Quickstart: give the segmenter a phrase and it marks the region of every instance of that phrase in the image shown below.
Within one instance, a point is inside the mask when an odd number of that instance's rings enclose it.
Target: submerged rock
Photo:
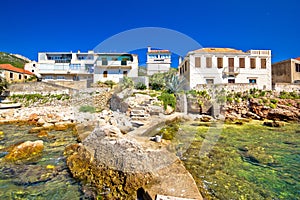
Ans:
[[[284,126],[284,123],[283,122],[275,121],[267,121],[263,123],[263,125],[271,127],[280,127]]]
[[[27,141],[22,143],[18,145],[13,147],[5,157],[5,160],[8,161],[14,162],[23,161],[28,161],[33,160],[39,157],[42,153],[44,148],[43,142],[42,140],[38,140],[33,142],[31,141]]]

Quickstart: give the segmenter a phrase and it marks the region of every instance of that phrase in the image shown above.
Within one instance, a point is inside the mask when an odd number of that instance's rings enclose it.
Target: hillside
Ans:
[[[18,68],[22,68],[23,70],[25,63],[29,62],[27,60],[20,58],[12,54],[7,53],[3,52],[0,52],[0,64],[10,64]]]

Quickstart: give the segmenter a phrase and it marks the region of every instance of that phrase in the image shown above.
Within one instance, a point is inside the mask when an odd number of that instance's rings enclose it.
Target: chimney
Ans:
[[[148,52],[152,51],[151,50],[151,46],[148,46]]]

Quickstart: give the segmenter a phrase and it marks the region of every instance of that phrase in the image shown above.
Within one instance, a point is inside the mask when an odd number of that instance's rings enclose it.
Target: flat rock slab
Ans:
[[[195,199],[190,199],[184,198],[174,197],[161,195],[157,195],[155,200],[193,200]]]
[[[181,161],[177,160],[172,164],[161,169],[155,172],[156,177],[155,182],[157,184],[146,186],[145,190],[154,200],[155,198],[161,200],[184,200],[188,199],[199,200],[203,200],[203,199],[191,174],[186,170]]]

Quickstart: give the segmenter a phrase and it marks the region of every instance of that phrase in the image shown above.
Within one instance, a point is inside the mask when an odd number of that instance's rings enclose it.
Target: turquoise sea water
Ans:
[[[10,125],[0,125],[0,131],[4,132],[0,136],[0,199],[45,199],[80,199],[83,195],[80,189],[79,183],[73,179],[66,165],[66,161],[63,152],[66,146],[72,143],[76,143],[76,137],[73,135],[72,130],[64,131],[49,131],[47,137],[38,137],[36,133],[28,133],[31,127],[29,126],[12,124]],[[44,144],[44,148],[42,156],[37,159],[37,160],[25,163],[17,164],[5,162],[3,158],[7,153],[4,149],[11,145],[30,140],[29,141],[43,140]]]
[[[201,123],[190,123],[180,125],[181,134],[186,133],[194,136],[189,146],[183,155],[183,160],[186,167],[193,176],[201,192],[209,199],[280,199],[295,200],[300,199],[300,124],[287,124],[283,127],[278,128],[263,126],[261,121],[254,121],[243,125],[231,124],[223,124],[216,129],[213,124]],[[203,148],[204,143],[207,147]]]

